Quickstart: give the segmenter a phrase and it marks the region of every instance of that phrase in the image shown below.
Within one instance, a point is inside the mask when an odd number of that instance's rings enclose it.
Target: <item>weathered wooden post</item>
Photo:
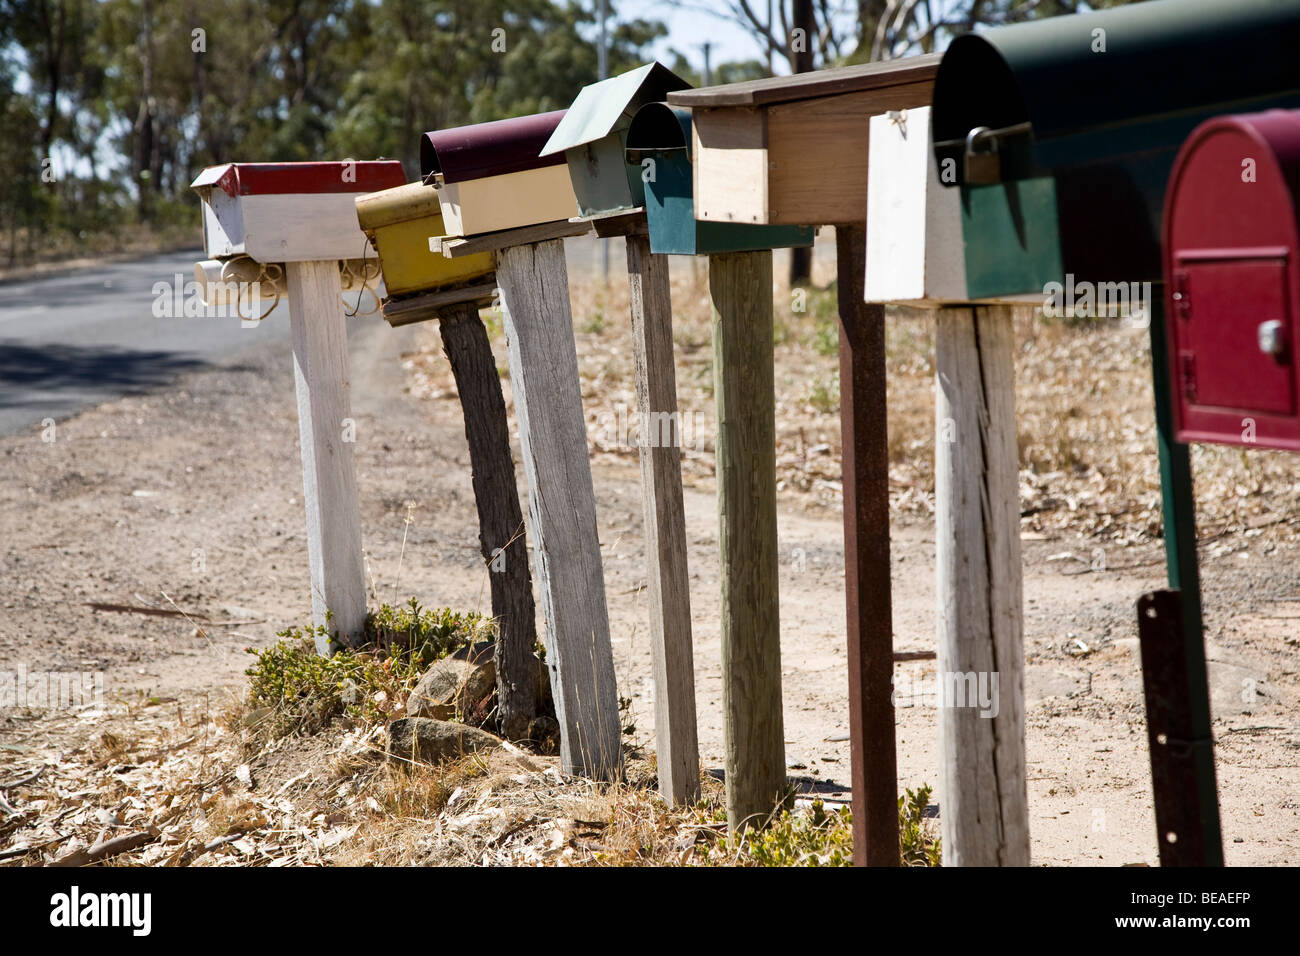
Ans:
[[[638,447],[642,479],[651,642],[653,662],[656,754],[660,793],[671,803],[691,803],[699,797],[700,781],[686,533],[681,478],[681,426],[676,395],[668,260],[651,252],[645,213],[645,182],[640,165],[628,166],[624,154],[629,129],[638,107],[689,85],[656,62],[582,89],[540,155],[565,154],[581,220],[590,221],[600,237],[623,235],[626,247],[638,420]]]
[[[437,187],[449,235],[435,247],[450,259],[486,252],[494,254],[507,339],[512,387],[529,490],[537,574],[547,631],[548,663],[561,733],[561,760],[564,770],[607,780],[621,774],[621,733],[599,544],[562,239],[590,231],[590,224],[566,221],[576,204],[563,157],[539,158],[539,151],[564,114],[559,112],[427,133],[421,141],[422,174]]]
[[[887,445],[883,311],[862,302],[863,221],[866,213],[867,116],[927,103],[938,57],[917,57],[895,62],[828,70],[670,95],[670,102],[694,109],[694,188],[701,226],[762,223],[773,229],[804,224],[836,225],[840,317],[841,413],[843,448],[846,596],[855,864],[898,865],[897,791],[892,692],[893,661],[890,585]]]
[[[495,650],[499,730],[510,740],[526,739],[536,711],[536,625],[525,531],[515,477],[505,405],[497,367],[478,308],[492,303],[496,289],[494,257],[485,253],[452,260],[430,249],[430,240],[443,238],[444,226],[436,190],[419,182],[360,197],[356,201],[358,221],[377,250],[387,293],[383,303],[384,316],[393,327],[437,318],[444,349],[455,377],[464,418],[479,525],[480,548],[489,574],[492,608],[499,632]]]
[[[626,155],[630,167],[643,175],[651,254],[710,255],[711,288],[714,302],[715,400],[719,403],[718,467],[723,589],[723,693],[726,724],[728,817],[732,828],[766,819],[786,788],[781,706],[775,513],[774,406],[767,406],[763,396],[771,394],[771,247],[812,244],[812,228],[703,222],[696,219],[690,151],[691,113],[654,102],[640,108],[628,133]],[[746,322],[744,296],[754,293],[758,313]],[[751,373],[758,377],[749,384],[759,389],[745,402],[743,379]],[[735,562],[735,555],[753,555],[752,562]],[[766,390],[761,387],[764,364],[769,378]],[[764,335],[764,307],[769,325]],[[731,269],[743,276],[738,284]],[[756,348],[758,356],[743,354]]]
[[[366,241],[356,225],[354,195],[400,184],[403,179],[400,162],[344,162],[329,163],[229,164],[205,169],[191,185],[202,197],[205,249],[211,259],[228,260],[243,257],[264,265],[283,264],[290,314],[299,420],[314,625],[326,629],[317,639],[318,651],[327,655],[332,639],[354,645],[362,639],[366,612],[361,531],[352,447],[355,428],[350,409],[346,322],[341,297],[340,261],[355,259]]]
[[[1010,304],[976,305],[969,292],[961,252],[961,195],[940,185],[929,138],[930,108],[871,117],[865,297],[873,303],[904,303],[930,310],[936,324],[936,571],[942,820],[945,865],[1027,865],[1029,861],[1027,790],[1023,733],[1022,601],[1017,443],[1014,411],[1013,324]]]

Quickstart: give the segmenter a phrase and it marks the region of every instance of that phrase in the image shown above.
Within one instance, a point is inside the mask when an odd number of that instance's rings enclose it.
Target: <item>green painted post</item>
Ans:
[[[1207,666],[1204,645],[1195,522],[1195,503],[1188,445],[1174,441],[1171,391],[1165,326],[1163,288],[1156,284],[1149,305],[1151,351],[1168,583],[1181,594],[1185,667],[1189,710],[1193,729],[1192,744],[1207,866],[1223,866],[1223,859],[1213,747]]]

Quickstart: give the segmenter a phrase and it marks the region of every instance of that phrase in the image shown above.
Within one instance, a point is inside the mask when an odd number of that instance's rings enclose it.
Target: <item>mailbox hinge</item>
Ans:
[[[1173,274],[1173,288],[1172,297],[1176,319],[1187,320],[1191,317],[1190,305],[1191,306],[1188,289],[1188,273],[1184,270],[1175,270]]]

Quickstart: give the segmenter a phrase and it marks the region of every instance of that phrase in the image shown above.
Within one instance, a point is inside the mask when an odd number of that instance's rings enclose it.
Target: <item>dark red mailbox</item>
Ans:
[[[1164,220],[1164,275],[1175,432],[1179,442],[1207,442],[1300,451],[1299,363],[1300,327],[1300,111],[1274,110],[1248,115],[1223,116],[1203,123],[1191,134],[1178,155],[1167,190]]]

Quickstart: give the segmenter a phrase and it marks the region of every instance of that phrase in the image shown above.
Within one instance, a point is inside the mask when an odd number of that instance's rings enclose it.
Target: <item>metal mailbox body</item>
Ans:
[[[495,269],[493,256],[488,252],[452,259],[430,249],[430,238],[445,235],[444,222],[436,190],[421,183],[412,183],[357,197],[355,201],[356,218],[377,251],[387,293],[391,297],[446,288],[493,274]]]
[[[436,187],[448,236],[462,237],[564,220],[572,216],[576,201],[563,155],[539,156],[541,150],[567,112],[556,111],[425,133],[420,144],[421,173],[425,182]]]
[[[366,239],[357,225],[354,196],[399,185],[405,181],[400,162],[394,160],[290,163],[231,163],[205,168],[191,185],[202,201],[205,252],[211,260],[245,255],[261,263],[358,259],[365,253]]]
[[[863,222],[866,212],[868,137],[866,119],[873,114],[928,105],[939,56],[935,54],[673,93],[668,96],[669,105],[691,108],[693,125],[693,184],[696,217],[703,221],[761,224],[808,225]]]
[[[688,88],[690,84],[656,62],[583,88],[542,150],[542,158],[562,153],[566,158],[580,218],[589,218],[637,208],[644,204],[644,188],[639,171],[628,168],[624,160],[628,130],[638,109],[644,104],[662,100],[672,91]]]
[[[1300,451],[1300,373],[1297,361],[1300,275],[1300,111],[1276,111],[1216,118],[1197,128],[1179,153],[1169,185],[1164,222],[1164,256],[1166,312],[1175,431],[1179,442],[1199,441]]]
[[[649,103],[638,111],[627,133],[626,166],[629,175],[644,183],[644,199],[652,253],[690,255],[733,252],[812,245],[814,240],[813,226],[776,226],[700,221],[695,218],[691,154],[691,111],[670,107],[664,103]]]
[[[1199,122],[1226,111],[1300,104],[1300,0],[1151,0],[1100,12],[1054,17],[957,37],[945,52],[935,80],[932,125],[935,157],[945,186],[961,188],[966,266],[970,294],[976,298],[1039,292],[1051,281],[1158,281],[1161,275],[1160,227],[1165,187],[1178,147]]]

